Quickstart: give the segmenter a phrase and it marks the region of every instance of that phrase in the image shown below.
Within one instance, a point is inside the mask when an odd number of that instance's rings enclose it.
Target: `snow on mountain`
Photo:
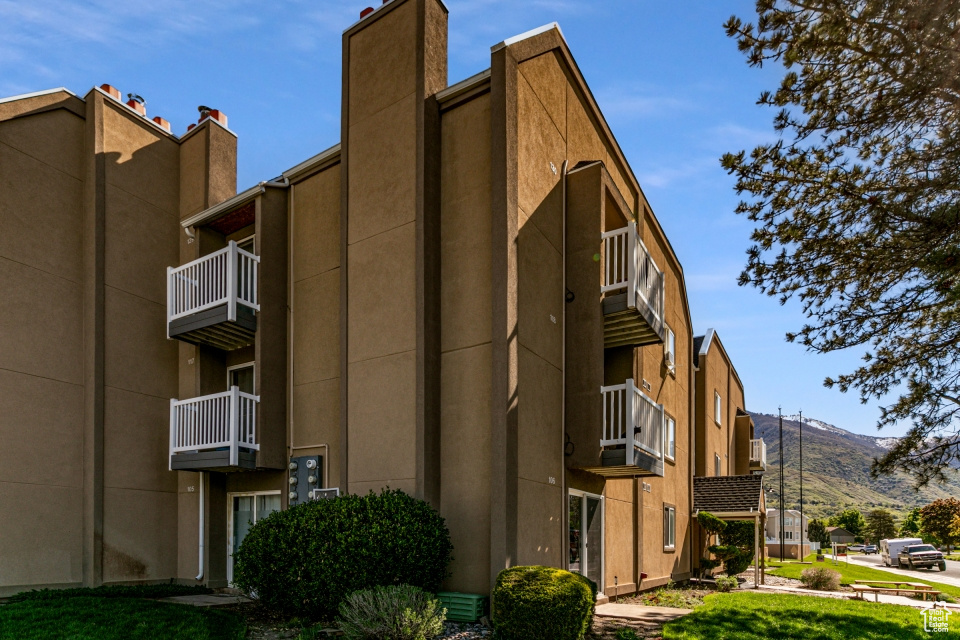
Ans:
[[[885,449],[890,449],[899,439],[895,437],[878,437],[854,433],[836,426],[814,418],[803,417],[803,427],[811,427],[816,429],[833,433],[846,437],[871,443],[878,447]],[[782,419],[794,422],[800,422],[800,414],[792,414],[790,415],[784,415]]]

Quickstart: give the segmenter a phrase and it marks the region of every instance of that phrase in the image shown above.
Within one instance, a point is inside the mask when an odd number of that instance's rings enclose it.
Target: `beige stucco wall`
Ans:
[[[349,433],[347,456],[348,488],[355,494],[388,486],[414,492],[416,481],[416,218],[417,78],[416,74],[417,22],[416,2],[406,2],[364,29],[345,37],[345,66],[344,129],[346,209],[347,323],[346,331],[348,403],[346,408]]]
[[[3,164],[5,202],[0,221],[0,285],[9,299],[0,315],[0,366],[5,380],[0,390],[0,431],[6,444],[0,462],[0,480],[5,512],[19,514],[0,525],[0,593],[28,586],[168,579],[176,575],[177,479],[167,471],[169,398],[177,393],[177,346],[165,339],[166,266],[178,260],[179,143],[115,101],[93,90],[84,101],[60,93],[8,103],[4,112],[15,119],[0,121],[0,160]],[[37,442],[57,442],[53,449]]]
[[[292,316],[291,323],[293,392],[292,439],[290,443],[296,455],[324,455],[325,473],[331,486],[338,486],[340,478],[340,365],[341,351],[340,328],[340,165],[335,163],[293,185],[290,225],[291,241]]]
[[[444,160],[441,169],[441,407],[441,473],[440,512],[447,522],[455,550],[446,589],[482,594],[488,589],[490,566],[490,474],[491,348],[490,161],[490,101],[488,93],[442,113],[441,126],[441,156]]]
[[[666,321],[677,334],[677,365],[675,375],[665,371],[661,344],[637,349],[634,358],[634,379],[651,381],[651,396],[677,420],[677,460],[666,463],[665,478],[646,478],[651,492],[636,491],[632,480],[606,480],[604,492],[607,507],[605,591],[614,589],[614,576],[619,586],[637,583],[634,550],[643,545],[639,564],[652,582],[685,576],[689,571],[689,552],[686,534],[689,511],[690,351],[692,336],[679,266],[640,195],[623,173],[589,110],[584,96],[569,82],[559,55],[552,51],[522,62],[517,82],[518,138],[518,306],[519,376],[520,505],[524,503],[525,483],[538,482],[545,486],[539,497],[556,518],[537,514],[539,525],[523,522],[531,516],[520,508],[518,554],[521,562],[529,558],[545,563],[558,561],[546,552],[554,543],[558,524],[561,536],[565,536],[562,489],[549,484],[554,469],[562,466],[559,417],[561,352],[560,325],[551,320],[563,313],[561,258],[562,219],[561,166],[567,158],[571,167],[581,160],[602,160],[628,208],[648,218],[640,221],[641,233],[657,264],[666,272]],[[677,508],[677,546],[674,552],[663,551],[662,510],[665,502]],[[537,444],[526,451],[522,447],[524,441]],[[641,513],[639,526],[634,514]]]
[[[9,516],[0,521],[0,595],[13,585],[72,584],[81,582],[83,512],[76,497],[82,489],[83,362],[81,300],[81,217],[83,119],[63,108],[0,122],[0,186],[5,196],[0,207],[0,287],[6,299],[0,310],[0,434],[4,443],[0,456],[0,509]],[[37,447],[38,439],[58,446]]]
[[[166,268],[178,258],[178,207],[179,151],[177,142],[146,124],[125,107],[94,93],[88,97],[103,108],[102,152],[105,156],[104,327],[103,527],[103,578],[104,582],[165,579],[176,572],[177,478],[167,470],[169,399],[177,394],[177,344],[166,340]]]
[[[738,470],[743,471],[743,461],[737,459],[738,451],[749,456],[749,433],[739,432],[747,437],[747,448],[743,449],[743,442],[737,442],[738,432],[736,428],[737,410],[745,410],[744,390],[731,361],[717,334],[714,333],[706,353],[699,356],[699,370],[696,374],[697,386],[696,402],[697,440],[696,476],[715,476],[715,455],[719,455],[721,462],[721,475],[735,475]],[[715,418],[715,393],[720,393],[722,417],[719,425]]]

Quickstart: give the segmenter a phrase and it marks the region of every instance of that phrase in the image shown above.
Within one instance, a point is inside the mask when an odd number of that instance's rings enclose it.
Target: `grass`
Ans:
[[[173,640],[240,640],[246,635],[246,624],[237,614],[192,606],[125,597],[94,597],[87,594],[57,598],[49,596],[11,603],[0,607],[0,640],[45,640],[49,638],[67,638],[71,640],[135,640],[161,638]]]
[[[821,563],[815,562],[813,566],[821,566],[838,571],[841,575],[841,585],[851,585],[856,580],[889,581],[896,580],[902,580],[927,584],[952,598],[960,598],[960,587],[939,583],[913,576],[902,576],[878,569],[845,562],[841,559],[836,566],[829,559]],[[796,563],[773,563],[768,570],[769,574],[787,578],[800,579],[801,572],[810,566]]]
[[[931,637],[924,629],[920,611],[910,607],[806,596],[742,592],[707,596],[703,605],[690,614],[665,624],[663,628],[663,640],[762,640],[773,638],[784,640],[838,640],[850,638],[869,640],[917,640]],[[960,632],[951,629],[951,633],[937,634],[939,639],[960,639]]]
[[[60,599],[74,597],[89,597],[112,598],[122,597],[133,598],[160,598],[177,596],[206,594],[212,591],[208,588],[201,586],[192,586],[173,584],[159,584],[155,585],[112,585],[93,588],[77,588],[53,590],[49,589],[36,590],[21,592],[10,597],[8,602],[18,602],[30,600]]]

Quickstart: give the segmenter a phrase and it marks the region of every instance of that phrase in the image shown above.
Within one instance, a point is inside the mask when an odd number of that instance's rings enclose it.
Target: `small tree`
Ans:
[[[823,547],[829,547],[831,542],[825,525],[823,521],[818,519],[813,519],[808,524],[808,538],[810,541],[819,543],[823,549]]]
[[[850,532],[855,537],[860,537],[866,524],[863,516],[859,510],[855,509],[848,509],[829,518],[828,522],[830,526],[840,527]]]
[[[920,512],[922,527],[922,531],[936,538],[944,545],[954,545],[960,537],[953,534],[953,521],[960,513],[960,500],[952,498],[937,500],[921,508]]]
[[[714,559],[703,557],[700,562],[701,569],[709,571],[723,564],[724,571],[730,576],[734,576],[746,570],[754,558],[754,540],[755,530],[753,521],[732,521],[726,522],[707,512],[701,511],[698,515],[698,522],[708,536],[719,535],[719,544],[708,546],[706,550],[714,555]]]
[[[706,546],[711,536],[718,535],[726,528],[726,522],[707,512],[702,511],[697,514],[697,522],[706,534],[706,539],[703,546]],[[709,558],[704,553],[700,560],[701,576],[704,572],[708,573],[719,566],[723,559],[715,558]],[[706,547],[706,551],[710,551],[714,547]]]
[[[875,509],[868,514],[866,520],[865,534],[874,542],[878,542],[882,539],[886,539],[894,537],[896,533],[896,522],[892,513],[884,509]]]
[[[918,537],[921,532],[921,521],[920,508],[915,506],[908,514],[902,523],[897,534],[901,537]]]

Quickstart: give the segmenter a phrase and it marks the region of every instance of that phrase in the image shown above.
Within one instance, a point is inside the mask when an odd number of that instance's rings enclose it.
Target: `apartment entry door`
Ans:
[[[233,584],[233,555],[253,525],[270,514],[281,509],[281,496],[279,491],[235,493],[228,494],[228,518],[227,573],[228,583]]]
[[[597,584],[600,591],[604,588],[603,576],[604,536],[603,497],[575,490],[569,490],[569,570],[585,576]]]

